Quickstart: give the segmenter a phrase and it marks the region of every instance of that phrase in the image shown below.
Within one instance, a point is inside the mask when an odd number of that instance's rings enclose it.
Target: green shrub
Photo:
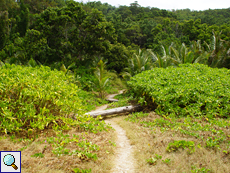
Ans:
[[[204,167],[200,168],[195,167],[197,166],[192,166],[192,168],[191,173],[207,173],[211,172],[211,170]]]
[[[103,130],[104,124],[93,118],[84,114],[86,108],[82,105],[82,101],[79,97],[80,94],[82,98],[85,94],[76,85],[71,82],[71,76],[66,76],[63,72],[55,70],[53,71],[48,67],[43,66],[32,68],[6,64],[5,66],[0,67],[0,132],[8,133],[23,132],[29,135],[33,134],[36,131],[51,127],[56,130],[59,129],[69,129],[71,125],[79,126],[92,131],[97,131],[96,129]],[[78,114],[76,122],[68,116],[72,113]]]
[[[170,142],[167,147],[166,150],[166,151],[171,152],[176,151],[180,148],[184,148],[183,149],[187,148],[189,149],[189,153],[191,153],[195,151],[195,145],[193,141],[190,141],[180,140],[178,141]]]
[[[230,86],[230,76],[229,78],[230,71],[226,69],[221,69],[211,68],[205,65],[197,64],[182,64],[178,68],[172,67],[167,67],[166,69],[160,68],[155,68],[151,70],[143,72],[131,78],[131,80],[127,83],[131,91],[139,101],[139,103],[145,104],[152,108],[159,114],[164,115],[170,114],[178,116],[198,116],[203,115],[209,118],[216,117],[229,117],[230,107],[230,94],[229,90]]]
[[[96,79],[96,78],[93,74],[94,68],[90,67],[88,69],[84,67],[80,66],[78,68],[74,70],[75,74],[76,77],[75,77],[80,83],[80,87],[84,90],[88,91],[92,91],[93,89],[93,81],[97,80]]]
[[[75,168],[72,170],[76,173],[89,173],[93,170],[89,169],[85,169]]]
[[[151,165],[156,165],[157,161],[158,160],[162,159],[162,156],[157,154],[155,154],[155,157],[152,157],[148,159],[146,159],[147,163]]]
[[[30,156],[33,157],[38,157],[43,158],[44,156],[44,154],[42,153],[36,153],[33,155]]]

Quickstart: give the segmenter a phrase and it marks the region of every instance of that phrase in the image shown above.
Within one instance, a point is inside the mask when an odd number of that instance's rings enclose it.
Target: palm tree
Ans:
[[[106,63],[101,60],[98,63],[98,64],[94,73],[96,78],[96,81],[95,79],[94,84],[96,88],[99,92],[99,97],[104,98],[105,96],[105,90],[109,83],[110,77],[108,76],[106,76],[107,71],[105,69],[105,65]]]
[[[168,48],[165,46],[161,45],[161,52],[162,56],[157,53],[155,53],[150,49],[147,50],[149,53],[152,59],[153,63],[155,67],[165,68],[172,65],[170,52]]]
[[[147,50],[150,54],[154,63],[155,67],[158,67],[165,68],[172,65],[177,66],[180,64],[193,63],[201,63],[206,64],[209,56],[209,53],[204,51],[204,50],[201,45],[199,40],[196,42],[195,40],[188,49],[184,43],[179,47],[175,46],[173,42],[169,47],[168,47],[161,45],[161,55],[158,54],[149,49]]]
[[[189,63],[201,63],[206,64],[209,56],[209,53],[205,52],[202,47],[199,40],[197,42],[195,41],[191,44],[190,49],[186,47],[187,46],[183,43],[177,50],[172,44],[170,47],[170,57],[174,65],[184,64]]]
[[[208,58],[210,54],[206,51],[205,51],[203,46],[202,48],[201,42],[200,40],[196,41],[193,41],[191,45],[190,44],[190,49],[193,53],[194,56],[192,64],[193,63],[198,63],[207,64]]]
[[[227,42],[221,39],[221,33],[223,32],[214,31],[214,30],[212,31],[213,35],[211,41],[211,43],[209,44],[205,42],[205,43],[207,50],[210,54],[208,61],[208,65],[212,67],[222,67],[224,66],[226,62],[229,57],[228,53],[230,50],[230,46],[229,42]]]
[[[32,57],[27,63],[27,66],[32,67],[41,66],[42,65],[39,61],[35,61]]]
[[[125,78],[127,80],[131,79],[129,78],[137,74],[142,72],[143,71],[152,69],[152,65],[150,60],[150,56],[148,52],[145,50],[143,50],[139,49],[136,54],[135,52],[130,60],[129,58],[128,65],[128,67],[124,69],[126,70],[126,71],[122,73],[123,78]]]

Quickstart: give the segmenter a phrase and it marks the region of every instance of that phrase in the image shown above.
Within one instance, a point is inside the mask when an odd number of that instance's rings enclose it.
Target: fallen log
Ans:
[[[133,105],[135,106],[131,105],[133,106],[126,106],[117,108],[111,109],[100,111],[94,111],[86,113],[88,115],[93,116],[91,117],[96,117],[100,115],[103,116],[115,114],[130,112],[138,111],[142,108],[141,107],[140,105]]]

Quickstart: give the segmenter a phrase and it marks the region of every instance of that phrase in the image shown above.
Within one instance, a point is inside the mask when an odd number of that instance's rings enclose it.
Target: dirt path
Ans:
[[[114,162],[114,168],[110,171],[113,173],[134,173],[134,160],[135,160],[132,154],[132,146],[131,146],[128,138],[127,138],[125,130],[124,130],[112,119],[108,119],[110,120],[105,120],[106,123],[111,125],[115,130],[117,134],[117,141],[116,139],[117,150],[115,154],[116,154]],[[104,106],[96,107],[98,108],[94,111],[98,111],[105,110],[107,107],[107,105],[102,105]],[[107,98],[113,99],[117,94],[110,94],[112,95],[108,95]],[[119,94],[120,94],[124,91],[120,91]]]
[[[134,159],[132,153],[132,147],[130,144],[129,140],[126,135],[126,132],[117,124],[111,119],[109,120],[105,120],[105,122],[109,124],[116,130],[117,136],[116,144],[118,148],[117,149],[116,154],[116,158],[114,162],[114,166],[115,165],[111,172],[116,173],[134,173]]]

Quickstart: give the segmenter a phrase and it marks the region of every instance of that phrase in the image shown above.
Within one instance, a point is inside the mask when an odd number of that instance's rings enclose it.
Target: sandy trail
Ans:
[[[126,132],[117,124],[111,119],[109,120],[105,120],[106,123],[109,124],[116,130],[117,136],[116,144],[118,148],[117,147],[115,162],[114,160],[114,165],[115,165],[111,172],[116,173],[134,173],[134,159],[132,153],[132,147],[130,144],[129,140],[126,135]]]
[[[111,125],[115,130],[117,135],[116,143],[117,147],[117,151],[115,153],[114,168],[110,171],[113,173],[133,173],[135,172],[134,167],[134,158],[132,152],[132,146],[131,146],[128,138],[127,138],[125,130],[124,130],[112,119],[108,119],[110,120],[105,120],[106,123]],[[107,108],[107,104],[99,107],[94,111],[101,111],[106,109]],[[112,95],[108,95],[107,98],[112,99],[118,94],[110,94]],[[124,91],[120,91],[119,94],[120,94]]]

